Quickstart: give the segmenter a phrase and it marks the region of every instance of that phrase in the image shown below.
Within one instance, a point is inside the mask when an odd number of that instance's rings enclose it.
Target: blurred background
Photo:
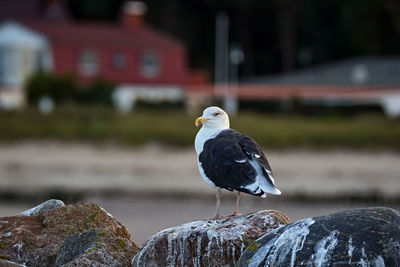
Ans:
[[[198,172],[193,142],[198,129],[194,125],[194,121],[208,105],[218,105],[229,111],[232,127],[252,137],[264,148],[275,174],[277,185],[284,194],[263,199],[247,195],[241,200],[241,213],[247,213],[263,209],[277,209],[283,211],[293,220],[351,208],[382,205],[400,209],[400,3],[395,0],[373,0],[319,1],[315,0],[253,1],[238,0],[220,1],[149,0],[145,2],[114,0],[0,0],[0,216],[10,216],[50,198],[58,198],[68,204],[83,201],[96,201],[129,228],[133,240],[140,245],[151,235],[164,228],[191,221],[213,217],[216,191],[203,182]],[[232,214],[234,209],[234,193],[223,192],[222,214]]]

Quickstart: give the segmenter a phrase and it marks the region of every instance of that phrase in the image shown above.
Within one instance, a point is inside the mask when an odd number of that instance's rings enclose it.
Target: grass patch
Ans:
[[[195,116],[191,116],[180,110],[152,111],[142,111],[123,115],[106,108],[94,107],[87,108],[68,106],[58,108],[52,115],[43,115],[32,109],[16,112],[0,112],[0,141],[5,142],[38,139],[38,140],[81,141],[97,143],[112,142],[123,145],[135,146],[151,142],[157,142],[174,146],[192,146],[198,129],[194,125]],[[398,120],[391,120],[379,115],[359,115],[346,118],[342,117],[308,117],[284,115],[274,115],[250,113],[243,113],[230,119],[232,127],[252,137],[263,147],[280,148],[307,147],[314,148],[331,148],[336,147],[353,148],[374,148],[400,150],[400,124]]]
[[[338,117],[320,117],[316,118],[285,116],[263,116],[255,114],[243,114],[233,121],[232,126],[242,132],[250,135],[262,145],[270,147],[289,147],[304,146],[317,148],[318,147],[338,147],[361,148],[384,148],[400,150],[400,126],[399,121],[391,120],[379,115],[361,115],[348,118]]]

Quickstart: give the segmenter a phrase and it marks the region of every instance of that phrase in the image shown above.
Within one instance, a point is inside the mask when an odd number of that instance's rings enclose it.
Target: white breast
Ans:
[[[197,134],[195,138],[195,148],[197,155],[201,155],[200,154],[203,150],[204,143],[209,139],[214,137],[220,133],[220,132],[225,129],[208,129],[204,127],[202,127]]]
[[[195,149],[198,156],[200,155],[203,150],[204,143],[209,139],[214,137],[220,133],[223,129],[207,129],[203,127],[202,127],[197,134],[195,140]],[[218,188],[207,176],[205,173],[201,163],[198,158],[198,165],[199,171],[203,180],[212,187],[217,188]]]
[[[200,163],[198,160],[198,165],[199,171],[203,180],[209,185],[214,188],[220,188],[216,186],[206,175],[203,168],[202,167],[201,161]]]

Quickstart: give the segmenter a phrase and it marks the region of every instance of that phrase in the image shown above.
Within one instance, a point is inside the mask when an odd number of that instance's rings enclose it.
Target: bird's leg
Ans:
[[[240,203],[241,192],[238,191],[237,193],[236,208],[233,214],[233,216],[239,216],[242,214],[239,214],[239,201]]]
[[[218,213],[220,213],[221,201],[221,189],[219,189],[217,190],[216,199],[217,199],[216,206],[216,212],[215,217],[211,218],[214,219],[220,219],[223,217]]]

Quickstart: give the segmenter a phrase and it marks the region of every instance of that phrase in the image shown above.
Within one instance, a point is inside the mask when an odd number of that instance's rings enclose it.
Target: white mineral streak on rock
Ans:
[[[287,256],[291,253],[290,258],[291,265],[289,266],[294,266],[295,261],[297,252],[302,249],[307,236],[309,233],[309,227],[315,222],[312,218],[308,218],[294,223],[279,235],[273,238],[267,243],[258,249],[251,259],[248,266],[250,267],[257,266],[263,262],[267,254],[269,254],[265,262],[265,266],[283,266]],[[277,229],[270,233],[272,234],[277,231]]]
[[[116,223],[116,221],[113,215],[112,215],[104,209],[101,207],[100,208],[103,212],[107,214],[107,216],[108,216],[114,220]]]
[[[239,236],[240,244],[241,244],[240,253],[241,254],[246,248],[244,244],[244,242],[242,236]]]
[[[223,246],[224,242],[224,238],[223,235],[218,236],[220,237],[219,240],[219,249],[221,257],[223,257],[224,253],[224,249]]]
[[[166,237],[168,241],[168,250],[166,262],[168,266],[174,266],[177,262],[184,267],[189,251],[185,251],[188,247],[197,252],[196,256],[190,259],[194,266],[200,266],[205,262],[209,262],[214,260],[212,256],[218,254],[222,257],[224,257],[224,251],[232,251],[231,255],[227,252],[225,256],[232,257],[232,262],[234,262],[236,253],[241,254],[245,249],[242,238],[246,233],[249,227],[248,221],[250,216],[244,216],[230,220],[223,219],[221,220],[196,221],[173,227],[164,230],[150,237],[141,250],[132,260],[132,265],[139,266],[146,264],[146,251],[150,248],[156,245],[156,242]],[[268,222],[271,226],[275,224],[268,213],[258,216]],[[225,245],[231,243],[236,240],[240,240],[241,247],[237,250],[234,246],[230,247]],[[201,251],[202,245],[206,247],[206,253],[202,254]],[[186,242],[189,240],[195,240],[190,247]],[[193,239],[195,237],[198,239]]]
[[[314,266],[318,267],[325,266],[327,265],[330,259],[330,255],[335,248],[338,242],[337,235],[338,237],[339,231],[335,230],[330,232],[330,234],[326,237],[318,241],[314,247],[315,254],[311,255],[311,259],[314,259]]]
[[[195,257],[197,260],[197,265],[194,266],[200,266],[201,260],[201,247],[202,239],[199,235],[197,238],[197,257]]]
[[[363,258],[360,258],[360,261],[358,262],[358,266],[365,267],[369,267],[368,261],[367,263]]]
[[[369,265],[368,259],[366,254],[365,251],[365,241],[364,243],[364,247],[361,248],[361,257],[358,263],[361,267],[368,267]]]
[[[0,237],[10,237],[11,236],[11,232],[8,232],[4,234],[0,234]]]
[[[232,258],[235,258],[235,246],[232,246],[232,251],[231,252]]]
[[[148,240],[140,251],[132,260],[131,264],[134,265],[135,259],[136,261],[136,265],[134,266],[144,266],[142,265],[141,264],[141,260],[148,248],[154,245],[155,245],[153,241],[158,239],[156,237],[164,235],[167,230],[169,230],[170,229],[166,229],[162,231],[161,231],[149,239]],[[168,246],[170,245],[168,239]]]
[[[397,249],[398,252],[400,249],[400,243],[391,237],[388,242],[387,247],[393,248]],[[400,225],[398,226],[399,228],[400,230]]]
[[[38,210],[40,210],[43,206],[44,203],[40,204],[40,205],[35,207],[19,213],[18,215],[27,216],[32,216],[33,214],[37,214]]]
[[[364,243],[364,247],[361,248],[361,252],[363,258],[364,256],[366,258],[367,257],[365,251],[365,242],[362,243]]]
[[[18,260],[19,261],[21,260],[21,256],[20,253],[23,245],[22,241],[21,243],[14,244],[13,247],[13,248],[17,248],[17,252]]]
[[[354,246],[352,244],[352,237],[350,237],[347,245],[348,249],[348,255],[349,259],[348,263],[350,264],[351,262],[354,249]]]
[[[273,225],[274,223],[274,219],[270,216],[265,216],[263,217],[264,221],[264,226],[266,226]],[[265,211],[259,211],[255,214],[265,213]]]
[[[101,207],[100,208],[105,214],[106,212],[106,215],[112,219],[115,224],[115,226],[116,224],[118,228],[122,228],[122,227],[118,221],[116,220],[114,216],[109,213],[104,209]]]
[[[207,232],[208,239],[207,248],[207,258],[210,258],[210,254],[212,241],[213,235],[209,232]]]
[[[180,246],[179,245],[180,249],[179,257],[181,264],[181,266],[184,266],[185,262],[185,257],[184,259],[185,254],[184,253],[186,246],[187,248],[186,243],[187,239],[185,238],[178,238],[177,240]]]
[[[380,256],[376,256],[378,257],[374,260],[374,266],[377,267],[385,267],[384,259]]]
[[[176,236],[179,234],[176,232],[174,233],[172,233],[167,236],[168,244],[168,252],[167,263],[170,265],[172,265],[174,260],[171,256],[176,254],[177,252],[175,248],[176,248],[176,245],[173,245],[173,241],[174,243],[176,239]]]
[[[247,265],[250,267],[256,267],[260,265],[264,260],[267,254],[270,250],[272,245],[268,243],[268,244],[265,245],[259,248],[258,249],[257,251],[250,260],[249,264]],[[274,240],[270,240],[270,241],[274,241],[277,239],[272,239]],[[266,262],[264,266],[268,266]]]
[[[60,201],[62,200],[51,199],[49,200],[48,200],[35,207],[25,211],[18,213],[18,215],[27,216],[39,215],[42,211],[43,212],[60,207],[65,206],[64,202]]]

